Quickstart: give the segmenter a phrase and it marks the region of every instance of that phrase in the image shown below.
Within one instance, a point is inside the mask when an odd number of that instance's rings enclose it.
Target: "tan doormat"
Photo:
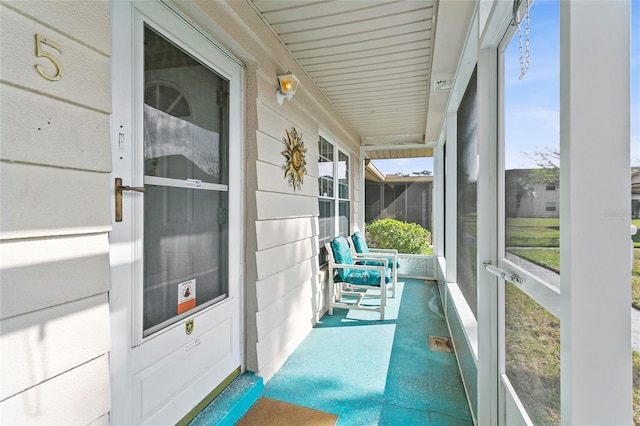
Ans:
[[[237,423],[238,426],[299,426],[334,426],[338,419],[337,415],[273,399],[261,397],[241,419]]]

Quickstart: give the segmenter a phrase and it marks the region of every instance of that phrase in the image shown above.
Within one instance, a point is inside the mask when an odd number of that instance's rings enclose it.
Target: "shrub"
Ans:
[[[399,253],[412,254],[424,254],[429,252],[429,231],[417,224],[403,222],[392,219],[379,219],[366,226],[366,231],[368,243],[372,248],[396,249]]]

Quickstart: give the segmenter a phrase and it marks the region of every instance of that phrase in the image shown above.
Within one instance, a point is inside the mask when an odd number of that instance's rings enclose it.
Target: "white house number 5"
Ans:
[[[56,73],[52,76],[45,73],[44,68],[41,64],[36,64],[35,67],[39,74],[44,78],[51,81],[55,81],[60,80],[63,76],[63,68],[59,61],[51,54],[42,50],[42,45],[48,46],[56,50],[60,53],[62,53],[59,44],[45,38],[39,34],[35,34],[35,56],[38,57],[45,58],[51,62],[55,68]]]

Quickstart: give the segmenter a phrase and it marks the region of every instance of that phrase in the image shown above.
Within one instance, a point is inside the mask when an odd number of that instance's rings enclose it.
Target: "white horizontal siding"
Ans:
[[[108,352],[110,348],[108,293],[110,282],[108,233],[111,228],[111,163],[109,117],[111,110],[110,56],[111,52],[110,3],[105,1],[49,2],[3,1],[0,5],[1,72],[0,95],[1,144],[0,153],[0,266],[1,358],[0,374],[1,392],[0,415],[2,424],[104,424],[109,422],[110,396]],[[60,51],[42,44],[42,51],[52,55],[63,67],[62,79],[55,81],[44,79],[35,68],[36,64],[43,65],[46,74],[52,75],[56,72],[51,61],[35,55],[35,34],[58,44]]]
[[[270,333],[262,339],[257,342],[257,361],[260,373],[266,381],[274,373],[281,366],[293,350],[299,345],[309,332],[312,326],[312,322],[299,316],[294,314],[287,318],[282,322]]]
[[[324,305],[313,302],[323,298],[317,294],[323,290],[312,284],[317,273],[318,239],[317,167],[319,128],[317,118],[309,115],[308,111],[299,107],[304,100],[301,96],[280,106],[275,101],[273,79],[258,71],[257,78],[259,97],[256,110],[258,123],[256,135],[257,146],[255,164],[256,235],[255,270],[255,340],[256,361],[258,372],[267,379],[280,365],[306,335],[314,321],[321,315]],[[293,127],[301,134],[306,150],[307,169],[302,187],[295,191],[284,175],[283,167],[286,160],[282,153],[285,149],[286,131]]]
[[[2,62],[2,79],[7,83],[60,99],[107,113],[111,111],[111,102],[109,64],[109,57],[93,49],[71,37],[20,14],[7,7],[2,3],[0,7],[0,39],[2,39],[2,48],[0,52],[0,62]],[[34,57],[35,34],[40,34],[44,37],[53,41],[60,46],[62,54],[50,48],[43,48],[58,59],[64,69],[64,77],[55,83],[44,79],[34,68],[34,64],[42,64],[48,74],[54,74],[52,63],[48,60]],[[39,2],[40,9],[46,11],[45,2]],[[110,39],[109,32],[101,36]],[[84,34],[80,34],[78,38],[82,39]],[[85,21],[88,27],[92,24]]]
[[[59,167],[107,172],[111,171],[110,144],[110,116],[106,113],[98,113],[89,109],[8,85],[1,85],[1,95],[4,103],[12,107],[0,110],[0,120],[2,124],[0,128],[0,158],[8,161],[43,164]]]
[[[109,350],[109,311],[107,294],[102,294],[0,321],[2,332],[0,336],[0,376],[12,379],[3,381],[0,391],[0,401],[37,385],[74,368],[88,360],[99,357]]]
[[[290,183],[289,178],[285,178],[285,172],[282,166],[276,166],[258,161],[256,164],[256,170],[258,190],[283,193],[294,190],[293,185]],[[301,188],[296,188],[295,193],[300,195],[304,195],[309,197],[313,197],[317,196],[318,190],[318,183],[316,178],[305,175],[302,184]]]
[[[283,194],[261,191],[256,193],[256,202],[259,220],[287,218],[314,216],[318,217],[318,206],[317,197],[306,197],[290,194]]]
[[[62,33],[71,35],[83,44],[106,55],[111,55],[111,38],[104,35],[110,35],[110,5],[108,1],[77,0],[61,2],[54,7],[42,8],[42,2],[27,1],[9,2],[7,6],[16,9],[21,13],[41,22],[46,22],[48,26],[55,28]]]
[[[111,228],[111,207],[108,194],[110,183],[109,174],[14,163],[1,162],[0,167],[0,181],[13,183],[9,185],[3,184],[0,200],[0,226],[2,239],[8,239],[106,232]]]
[[[310,281],[306,281],[301,283],[294,289],[290,291],[284,296],[266,308],[257,312],[257,323],[258,339],[261,340],[267,336],[270,332],[277,328],[291,316],[295,316],[302,320],[306,318],[306,322],[310,323],[313,319],[313,314],[308,303],[312,298]]]
[[[286,160],[282,152],[286,150],[286,146],[283,141],[285,134],[280,140],[260,132],[257,134],[258,156],[262,162],[281,167],[285,165]],[[318,178],[318,167],[317,163],[318,155],[318,139],[313,140],[310,136],[303,135],[303,139],[307,152],[305,157],[307,161],[306,168],[306,173],[304,186],[308,187],[315,188],[317,193],[317,184],[313,180],[307,181],[307,176],[314,178]]]
[[[318,265],[316,259],[311,259],[297,264],[283,271],[256,282],[256,289],[258,305],[258,311],[263,310],[280,299],[300,285],[300,283],[306,282],[318,274]]]
[[[285,157],[281,154],[286,148],[286,146],[281,138],[279,139],[265,134],[259,131],[256,136],[257,140],[258,158],[263,162],[275,165],[284,165],[285,161]]]
[[[110,405],[108,356],[105,354],[96,359],[90,360],[68,372],[57,376],[34,387],[28,389],[12,397],[0,402],[1,424],[57,425],[88,424],[103,416],[109,409]]]
[[[272,248],[256,252],[256,257],[258,276],[259,281],[273,274],[284,270],[296,264],[318,255],[318,248],[317,237],[303,240]]]
[[[0,318],[7,318],[107,292],[110,286],[109,251],[107,234],[98,234],[65,238],[24,240],[0,242],[0,308]]]
[[[289,112],[286,110],[293,106],[292,102],[295,100],[297,95],[290,101],[285,101],[284,106],[279,106],[276,102],[273,85],[272,81],[266,81],[260,78],[259,82],[264,94],[268,96],[265,103],[259,102],[257,110],[259,123],[260,123],[259,132],[269,136],[275,140],[282,141],[286,136],[286,130],[290,130],[294,126],[301,137],[307,150],[307,154],[314,158],[318,158],[318,126],[317,122],[311,120],[298,109],[295,111]],[[281,153],[282,149],[277,149],[276,153]]]
[[[317,236],[318,232],[318,222],[316,217],[304,217],[298,218],[256,221],[256,233],[261,237],[257,242],[258,250],[262,250],[282,245],[287,243]]]
[[[104,414],[94,421],[89,424],[91,426],[109,426],[110,423],[108,414]]]

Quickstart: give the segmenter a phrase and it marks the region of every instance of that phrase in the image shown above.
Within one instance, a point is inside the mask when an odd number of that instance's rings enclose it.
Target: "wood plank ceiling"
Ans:
[[[283,1],[265,0],[250,0],[257,11],[337,110],[360,136],[363,145],[424,144],[430,87],[433,40],[433,29],[436,0],[385,1],[381,0],[331,1],[287,0]]]

